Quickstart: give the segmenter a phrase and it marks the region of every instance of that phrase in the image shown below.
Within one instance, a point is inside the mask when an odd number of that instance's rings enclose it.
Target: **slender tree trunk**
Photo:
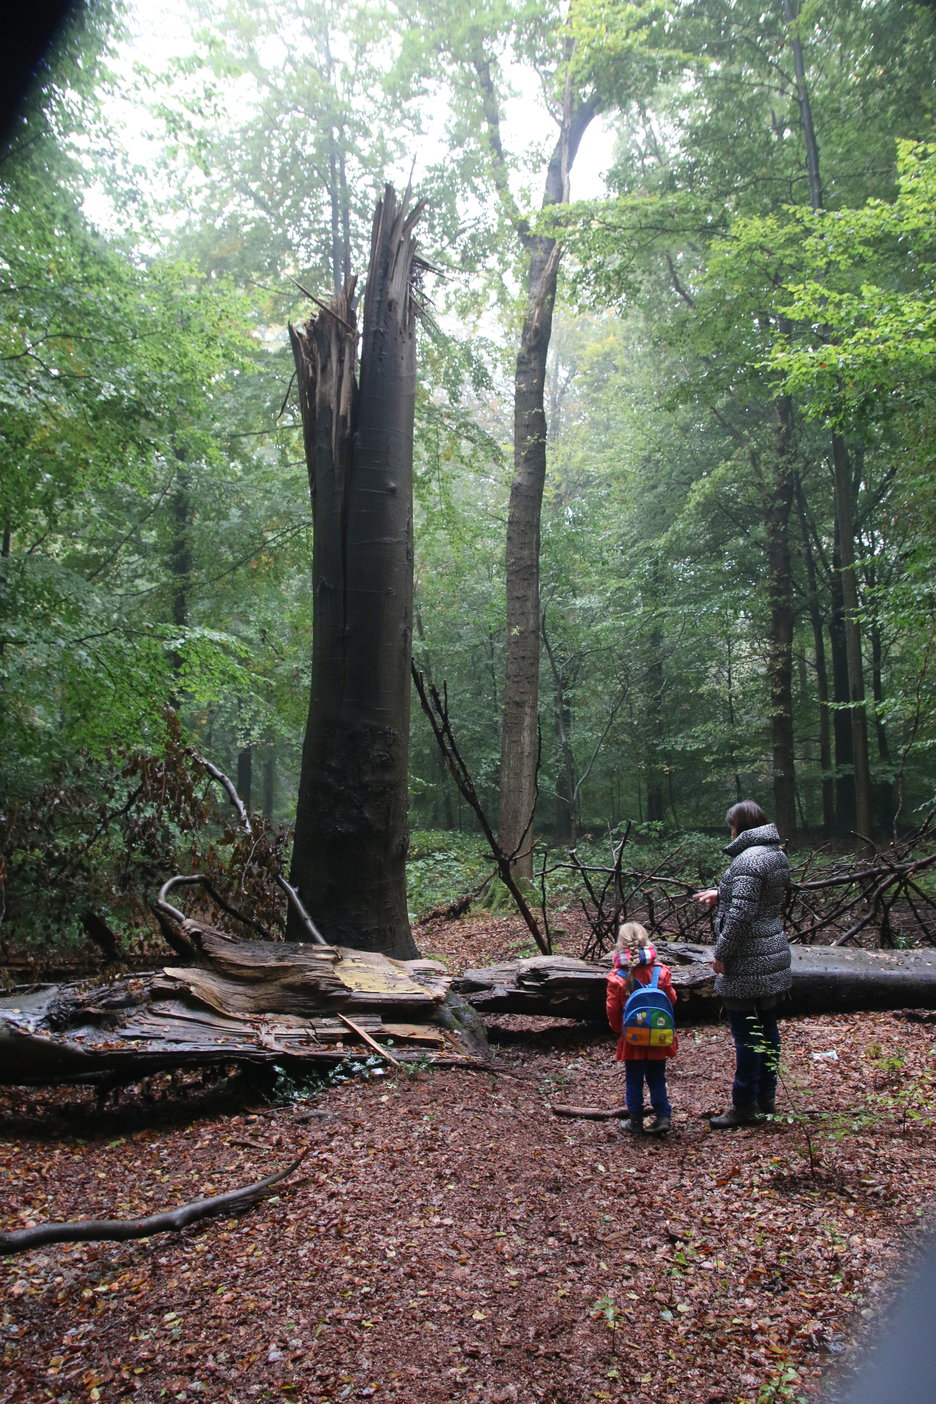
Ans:
[[[263,814],[268,823],[272,823],[275,810],[275,754],[272,744],[268,747],[263,769]]]
[[[808,607],[813,635],[818,713],[818,736],[821,778],[821,803],[823,830],[830,835],[835,828],[835,790],[834,786],[828,678],[823,621],[819,603],[819,584],[802,485],[797,474],[796,494],[808,588]]]
[[[843,437],[834,433],[832,440],[836,514],[840,552],[844,631],[853,754],[856,828],[861,835],[870,836],[872,831],[872,812],[867,720],[859,615],[858,583],[855,556],[855,532],[853,510],[853,494],[848,456]]]
[[[829,622],[829,636],[832,665],[834,754],[835,758],[836,830],[841,836],[850,832],[856,827],[853,738],[851,722],[848,710],[848,674],[845,632],[845,613],[838,533],[836,529],[831,586],[831,606]]]
[[[556,791],[556,808],[554,834],[557,843],[567,846],[575,846],[577,831],[576,763],[571,739],[572,711],[568,688],[568,679],[565,667],[551,646],[546,627],[545,611],[542,623],[542,635],[553,681],[555,731],[558,753]]]
[[[804,143],[811,204],[814,211],[823,206],[823,192],[821,179],[819,149],[812,117],[811,106],[806,78],[804,56],[801,40],[791,32],[790,44],[793,57],[798,103],[800,111],[800,122]],[[784,21],[791,26],[798,15],[792,0],[781,0]]]
[[[793,417],[791,399],[784,395],[774,403],[775,425],[774,463],[775,489],[767,520],[768,593],[770,612],[770,635],[768,664],[773,762],[773,794],[775,822],[784,839],[794,839],[796,832],[794,734],[792,685],[793,667],[793,637],[792,578],[789,538],[789,521],[794,495],[794,472],[791,464]]]
[[[347,275],[343,269],[343,261],[341,255],[341,214],[339,202],[338,188],[339,182],[337,141],[332,128],[329,144],[329,191],[330,213],[330,256],[333,287],[336,291],[342,287]]]
[[[312,918],[329,941],[402,958],[415,956],[406,904],[407,780],[412,638],[412,451],[415,396],[415,304],[412,285],[415,251],[412,231],[419,211],[408,212],[389,186],[376,212],[365,301],[359,388],[355,382],[357,336],[352,279],[300,333],[290,328],[297,370],[314,517],[312,689],[302,762],[291,878]],[[288,939],[303,940],[304,929],[290,921]]]
[[[518,877],[532,877],[532,826],[536,797],[536,770],[538,754],[538,715],[540,603],[539,576],[541,511],[546,469],[546,420],[543,398],[560,248],[555,241],[540,239],[531,254],[528,276],[528,304],[516,365],[514,399],[514,474],[510,493],[506,546],[506,661],[501,751],[500,845],[507,854],[517,856],[513,866]]]
[[[730,752],[729,758],[733,774],[735,797],[736,802],[740,802],[742,798],[742,791],[741,780],[737,764],[737,757],[734,747],[734,739],[736,735],[736,721],[734,697],[734,674],[732,650],[732,639],[729,634],[727,645],[726,693],[727,705],[727,735],[729,740]]]
[[[190,533],[191,521],[191,473],[186,465],[184,449],[175,448],[175,456],[179,463],[170,504],[171,522],[171,538],[169,552],[169,566],[172,583],[171,615],[173,625],[180,632],[186,628],[189,618],[189,592],[191,583],[192,557]],[[183,656],[174,649],[170,658],[174,682],[170,696],[171,707],[178,709],[182,701],[181,680],[184,664]]]
[[[243,802],[248,813],[252,813],[253,767],[253,748],[249,742],[238,752],[237,763],[237,792]]]
[[[838,433],[832,434],[835,509],[841,562],[844,634],[852,737],[855,820],[858,832],[869,837],[872,831],[872,814],[867,721],[860,630],[858,620],[858,592],[855,554],[854,493],[844,438]],[[813,121],[801,40],[791,31],[790,37],[812,210],[817,213],[824,205],[819,148]],[[798,15],[794,0],[781,0],[784,21],[791,26]]]
[[[505,572],[506,594],[506,659],[501,752],[499,842],[505,854],[517,855],[513,865],[517,876],[531,878],[538,741],[539,640],[540,616],[539,571],[541,511],[546,469],[546,419],[544,401],[547,361],[561,249],[554,239],[531,236],[525,226],[517,230],[529,254],[527,277],[527,303],[516,364],[514,391],[514,473],[509,502]],[[568,94],[561,129],[547,172],[543,208],[568,201],[570,169],[582,137],[595,112],[591,106],[574,107]],[[499,117],[491,112],[489,128],[499,147]]]
[[[663,763],[663,734],[664,730],[663,701],[666,682],[663,661],[663,642],[660,628],[655,623],[650,632],[650,659],[646,674],[648,751],[646,763],[646,817],[649,822],[663,822],[665,817],[665,769]]]
[[[431,747],[432,762],[436,775],[436,781],[432,789],[433,799],[432,813],[434,823],[444,830],[451,831],[457,827],[452,794],[453,787],[452,778],[438,744]],[[434,685],[434,679],[429,651],[425,641],[425,634],[420,609],[414,608],[415,637],[419,640],[421,659],[417,665],[429,685]]]
[[[893,763],[887,730],[881,715],[884,698],[883,671],[883,650],[880,627],[877,619],[873,619],[869,629],[869,638],[871,649],[871,672],[872,694],[875,705],[874,712],[874,726],[877,749],[883,775],[876,788],[876,814],[878,831],[888,832],[892,830],[898,802],[896,786],[893,776]]]

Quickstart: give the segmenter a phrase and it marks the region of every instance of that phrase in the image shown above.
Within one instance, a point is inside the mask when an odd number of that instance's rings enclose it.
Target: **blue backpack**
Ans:
[[[625,1003],[622,1020],[622,1033],[627,1044],[642,1047],[666,1047],[672,1045],[675,1035],[675,1024],[672,1005],[668,996],[658,988],[660,966],[654,965],[650,981],[647,985],[636,988]]]

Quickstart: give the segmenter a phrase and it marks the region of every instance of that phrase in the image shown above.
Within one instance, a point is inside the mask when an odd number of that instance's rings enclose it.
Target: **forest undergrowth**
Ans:
[[[75,1244],[37,1249],[3,1261],[2,1404],[210,1400],[236,1404],[288,1399],[324,1404],[353,1399],[598,1404],[753,1404],[838,1398],[889,1298],[909,1272],[932,1211],[934,1025],[899,1011],[785,1020],[783,1085],[776,1118],[758,1127],[712,1133],[705,1117],[726,1104],[733,1061],[729,1034],[722,1024],[683,1027],[669,1078],[675,1129],[666,1139],[634,1138],[617,1123],[561,1120],[550,1111],[552,1101],[612,1107],[624,1100],[610,1032],[566,1021],[502,1016],[488,1020],[498,1070],[369,1067],[305,1087],[287,1079],[252,1095],[204,1089],[192,1078],[159,1080],[146,1104],[133,1089],[99,1110],[89,1089],[0,1089],[4,1230],[46,1220],[140,1216],[253,1182],[306,1151],[301,1169],[252,1211],[136,1242]],[[477,917],[423,929],[419,944],[455,969],[518,955],[526,935],[514,917]]]

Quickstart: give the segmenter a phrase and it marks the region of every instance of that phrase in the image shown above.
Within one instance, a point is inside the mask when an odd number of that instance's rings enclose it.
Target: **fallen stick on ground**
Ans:
[[[561,1117],[575,1117],[584,1119],[603,1120],[619,1118],[627,1118],[629,1114],[626,1105],[614,1108],[597,1108],[583,1107],[559,1104],[552,1104],[551,1109],[554,1114]]]
[[[49,1243],[109,1240],[119,1241],[146,1237],[160,1232],[177,1231],[202,1218],[226,1212],[236,1212],[251,1206],[275,1184],[289,1176],[301,1163],[308,1152],[304,1152],[287,1167],[252,1185],[222,1194],[189,1202],[175,1209],[132,1220],[88,1220],[42,1223],[22,1229],[0,1234],[0,1255],[14,1255]]]

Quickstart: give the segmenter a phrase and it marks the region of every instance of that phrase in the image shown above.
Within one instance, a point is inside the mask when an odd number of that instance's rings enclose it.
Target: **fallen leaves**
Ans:
[[[669,1078],[677,1128],[668,1141],[639,1140],[607,1123],[559,1123],[545,1109],[558,1078],[573,1085],[577,1102],[603,1104],[622,1082],[610,1036],[562,1022],[551,1048],[542,1021],[501,1020],[513,1035],[501,1054],[528,1082],[451,1070],[416,1080],[394,1074],[378,1083],[348,1082],[326,1094],[310,1127],[309,1105],[129,1129],[63,1115],[63,1104],[80,1093],[37,1094],[27,1116],[19,1093],[0,1093],[4,1227],[47,1218],[137,1215],[260,1175],[313,1138],[314,1170],[296,1190],[235,1216],[160,1239],[51,1248],[2,1264],[3,1404],[120,1404],[177,1399],[243,1404],[289,1397],[317,1404],[365,1398],[421,1404],[534,1400],[546,1404],[683,1404],[687,1398],[743,1404],[767,1397],[809,1397],[840,1360],[864,1310],[876,1318],[930,1197],[934,1127],[902,1116],[899,1079],[875,1077],[875,1068],[900,1053],[903,1080],[933,1073],[933,1030],[883,1014],[790,1022],[783,1029],[791,1092],[776,1123],[741,1133],[710,1133],[700,1114],[724,1101],[731,1070],[730,1039],[717,1029],[686,1030]],[[649,1369],[625,1347],[632,1338],[659,1343],[659,1368]],[[812,1064],[815,1047],[837,1050],[837,1063]],[[872,1095],[878,1098],[872,1119],[855,1118]]]

